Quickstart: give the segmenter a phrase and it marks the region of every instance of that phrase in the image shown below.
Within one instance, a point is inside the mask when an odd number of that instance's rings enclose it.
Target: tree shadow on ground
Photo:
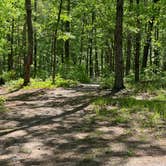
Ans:
[[[90,121],[88,118],[94,115],[88,111],[88,107],[98,95],[98,92],[92,94],[82,93],[78,95],[79,90],[70,92],[66,95],[62,94],[55,95],[43,90],[36,90],[35,92],[20,94],[16,96],[9,98],[8,102],[11,103],[19,101],[22,102],[15,106],[11,106],[11,112],[5,115],[0,117],[1,125],[7,126],[4,130],[0,131],[0,165],[43,165],[54,165],[58,166],[65,165],[87,166],[110,165],[114,166],[125,165],[128,161],[129,158],[147,156],[162,156],[166,155],[166,150],[159,145],[155,145],[149,140],[141,140],[135,139],[135,136],[126,132],[126,126],[113,126],[109,123],[100,123],[97,121]],[[128,129],[133,127],[128,125]],[[36,112],[34,114],[30,115],[32,112]]]

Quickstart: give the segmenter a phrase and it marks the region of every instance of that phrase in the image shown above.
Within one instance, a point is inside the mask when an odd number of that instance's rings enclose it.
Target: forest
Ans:
[[[28,165],[59,166],[142,166],[166,166],[166,160],[166,11],[166,0],[19,0],[0,0],[0,166],[24,166]]]

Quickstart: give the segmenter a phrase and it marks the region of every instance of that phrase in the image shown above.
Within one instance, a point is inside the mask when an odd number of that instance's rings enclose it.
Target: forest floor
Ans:
[[[142,128],[137,125],[127,124],[117,124],[113,125],[108,121],[93,120],[95,115],[93,111],[90,111],[92,108],[91,104],[97,96],[109,95],[110,91],[100,90],[97,85],[87,85],[81,87],[65,89],[59,88],[50,90],[46,89],[26,90],[20,90],[13,92],[8,92],[3,88],[0,89],[0,94],[7,98],[5,105],[6,111],[0,115],[0,165],[3,166],[9,165],[14,166],[29,166],[33,165],[54,166],[132,166],[166,166],[166,143],[165,126],[161,126],[157,129],[147,128]]]

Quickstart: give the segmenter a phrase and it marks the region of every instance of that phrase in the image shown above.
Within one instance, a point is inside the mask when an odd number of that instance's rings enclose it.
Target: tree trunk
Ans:
[[[70,52],[70,41],[68,38],[65,42],[65,52],[66,64],[69,64]],[[70,33],[70,21],[67,21],[65,25],[66,32],[69,33]],[[67,0],[67,12],[69,18],[70,15],[70,0]]]
[[[156,67],[157,68],[161,67],[160,66],[159,51],[159,47],[158,49],[157,43],[154,49],[154,64]],[[157,26],[155,28],[155,42],[158,43],[159,37],[159,30]]]
[[[103,48],[101,48],[101,54],[100,61],[101,67],[100,71],[101,69],[100,74],[103,75],[104,63],[104,58],[103,54],[104,54]]]
[[[142,69],[146,68],[147,67],[148,55],[150,50],[151,42],[151,38],[153,26],[154,18],[151,18],[153,19],[149,21],[149,24],[147,37],[144,48],[143,54]]]
[[[22,85],[26,86],[30,81],[30,70],[32,62],[33,52],[33,31],[32,22],[32,18],[31,14],[32,16],[31,4],[31,0],[25,0],[26,14],[27,14],[26,17],[27,24],[28,30],[28,47],[27,56],[25,61],[25,65],[24,80],[24,84]]]
[[[166,59],[164,55],[163,58],[163,62],[162,67],[163,71],[166,71]],[[165,47],[165,51],[166,53],[166,49]]]
[[[97,40],[97,36],[96,27],[95,29],[95,77],[98,77],[99,75],[99,69],[98,64],[99,66],[98,57],[98,51]]]
[[[37,29],[35,26],[34,33],[34,77],[36,77],[37,69]],[[36,17],[37,12],[37,8],[38,0],[35,0],[34,3],[34,7],[35,13],[34,22],[38,21],[37,20],[37,15]]]
[[[56,58],[57,54],[57,36],[58,28],[60,20],[61,13],[62,9],[63,0],[61,0],[60,3],[58,15],[57,21],[53,37],[54,37],[53,42],[53,64],[52,68],[53,66],[52,73],[52,83],[55,84],[55,80],[56,70],[56,62],[57,56]]]
[[[137,24],[138,32],[136,33],[135,42],[135,82],[139,82],[140,78],[139,77],[140,70],[139,65],[140,49],[140,39],[141,41],[140,27],[139,12],[139,0],[136,0],[137,6],[137,18],[136,22],[137,20]]]
[[[148,25],[149,23],[148,28],[148,30],[147,37],[144,48],[143,56],[142,65],[142,69],[146,68],[147,66],[148,57],[151,45],[152,37],[152,32],[155,19],[155,16],[153,16],[149,22]],[[153,0],[153,2],[154,4],[158,2],[160,0]]]
[[[128,75],[130,71],[131,65],[131,56],[132,42],[132,37],[131,32],[128,32],[127,41],[127,49],[126,62],[126,75]]]
[[[132,42],[132,35],[131,31],[128,31],[127,38],[127,50],[126,54],[127,52],[126,59],[126,75],[128,75],[130,71],[131,65],[131,56]],[[133,4],[133,0],[130,0],[129,12],[131,12]]]
[[[86,57],[86,72],[88,76],[89,74],[89,45],[87,45],[87,47],[86,54],[87,52]],[[88,42],[89,38],[89,36],[87,39]]]
[[[13,68],[13,58],[14,54],[13,56],[14,49],[13,51],[14,39],[14,19],[12,19],[11,33],[10,38],[9,36],[10,40],[10,53],[8,55],[8,71],[12,70]]]
[[[117,0],[116,13],[116,19],[115,36],[115,47],[114,45],[115,51],[115,75],[114,90],[117,91],[118,91],[124,88],[123,75],[124,75],[123,72],[123,61],[122,44],[122,40],[123,24],[123,10],[124,0]]]
[[[92,12],[92,27],[89,41],[90,48],[89,53],[89,68],[90,72],[89,70],[90,74],[90,78],[93,78],[93,36],[94,26],[93,28],[94,24],[95,16],[95,12]]]
[[[24,26],[23,24],[22,35],[22,56],[23,64],[21,64],[20,68],[23,69],[22,72],[21,76],[23,77],[24,75],[25,70],[25,66],[24,66],[26,63],[26,55],[27,41],[26,30],[27,32],[27,24],[25,20]],[[26,15],[25,18],[26,19]]]
[[[84,42],[84,38],[83,34],[84,36],[85,23],[84,19],[85,15],[84,13],[82,20],[82,28],[81,33],[80,46],[80,51],[79,64],[80,66],[82,63],[83,56],[84,46],[83,48]]]
[[[110,45],[109,41],[106,42],[107,47],[106,58],[106,62],[108,65],[110,71],[113,72],[114,70],[113,57],[113,47],[114,46],[110,46],[113,45],[111,42],[111,45]]]
[[[156,67],[156,69],[160,67],[160,56],[159,58],[160,53],[158,44],[155,44],[154,53],[154,64]],[[157,27],[159,27],[158,23],[155,27],[155,35],[154,40],[155,38],[155,43],[158,43],[159,37],[159,28]],[[159,16],[160,14],[160,10],[159,6],[156,6],[156,9],[155,7],[157,15]],[[154,0],[152,1],[156,4],[159,0]],[[158,70],[154,71],[157,72],[157,71]]]
[[[19,49],[21,48],[20,35],[20,27],[18,23],[17,28],[17,36],[18,34],[17,41],[17,54],[18,56],[16,64],[17,62],[17,68],[16,68],[19,72],[19,77],[21,77],[22,71],[21,70],[21,66],[22,62],[21,59],[22,61],[21,52],[23,50]]]

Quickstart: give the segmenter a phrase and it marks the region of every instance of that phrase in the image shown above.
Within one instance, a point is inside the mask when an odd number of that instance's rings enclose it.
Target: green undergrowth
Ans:
[[[125,77],[125,85],[127,89],[133,89],[135,93],[143,92],[147,92],[152,93],[162,89],[166,89],[166,72],[161,72],[153,73],[155,72],[149,69],[148,69],[146,70],[142,73],[140,77],[140,80],[137,84],[134,80],[134,74],[131,74]]]
[[[4,104],[5,100],[5,98],[1,96],[0,97],[0,106]]]
[[[166,104],[164,94],[160,95],[161,96],[157,96],[150,100],[142,99],[138,99],[134,97],[130,96],[131,97],[126,97],[120,96],[122,97],[108,98],[98,98],[93,104],[93,110],[96,114],[96,118],[100,120],[105,120],[109,121],[113,124],[126,124],[135,121],[142,125],[140,126],[147,127],[154,127],[163,122],[166,120]]]
[[[68,79],[65,79],[63,78],[59,75],[56,76],[55,84],[52,84],[52,80],[51,79],[47,79],[44,81],[40,79],[31,79],[30,83],[29,85],[24,87],[22,86],[23,84],[23,79],[20,79],[8,82],[7,85],[6,85],[10,92],[11,91],[12,91],[20,89],[52,89],[60,87],[67,88],[76,86],[78,83],[79,82]]]
[[[152,98],[154,99],[162,101],[165,101],[166,103],[166,90],[162,89],[158,90],[156,90],[154,94],[156,95]]]
[[[153,67],[150,67],[141,72],[140,76],[140,80],[139,82],[135,82],[135,76],[133,72],[126,76],[124,76],[124,84],[127,90],[128,89],[132,90],[136,93],[143,92],[151,92],[151,93],[156,91],[157,90],[162,89],[166,89],[166,72],[161,72],[160,70],[156,71],[155,69],[155,72]],[[108,89],[109,89],[113,88],[114,84],[114,73],[110,73],[98,79],[99,85],[100,83],[101,88]]]
[[[150,93],[154,93],[158,92],[163,89],[166,89],[166,85],[165,82],[161,82],[160,80],[158,81],[153,82],[151,81],[145,81],[144,83],[144,81],[137,83],[129,83],[125,84],[127,89],[131,89],[136,93],[146,92]]]
[[[4,97],[0,96],[0,113],[3,113],[5,110],[4,104],[6,100]]]
[[[99,79],[99,83],[101,87],[101,88],[106,89],[112,89],[113,87],[114,81],[114,77],[112,76],[108,77],[102,78]]]
[[[86,67],[84,66],[82,66],[70,64],[71,65],[66,66],[68,65],[63,65],[59,67],[58,72],[62,77],[62,78],[66,79],[70,79],[76,81],[78,81],[82,83],[90,83],[91,80],[86,71]]]
[[[14,70],[10,70],[12,71],[5,72],[4,71],[2,75],[0,75],[0,77],[4,79],[5,82],[10,82],[8,81],[15,80],[17,78],[16,73]]]

